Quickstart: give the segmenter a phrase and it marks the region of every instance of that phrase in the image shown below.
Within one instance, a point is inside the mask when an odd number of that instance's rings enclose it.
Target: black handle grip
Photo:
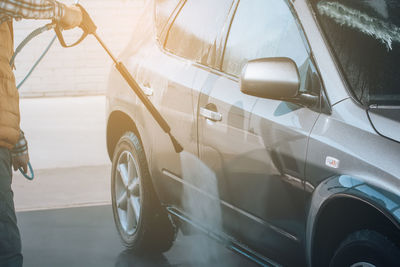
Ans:
[[[177,153],[183,152],[183,148],[179,142],[175,138],[171,133],[170,127],[163,117],[155,107],[152,102],[148,99],[140,87],[133,78],[127,69],[121,61],[116,64],[117,69],[132,89],[136,94],[153,117],[164,131],[164,132],[168,134],[176,152]]]
[[[171,129],[167,122],[165,120],[162,116],[154,106],[152,102],[149,100],[140,87],[133,78],[127,69],[122,62],[117,62],[119,63],[115,65],[117,69],[123,77],[145,106],[164,131],[164,132],[169,133]]]

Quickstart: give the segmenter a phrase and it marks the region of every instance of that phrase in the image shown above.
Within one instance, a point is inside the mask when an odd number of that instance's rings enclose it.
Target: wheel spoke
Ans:
[[[122,195],[117,199],[117,207],[121,209],[126,211],[127,209],[127,193],[124,191]]]
[[[134,178],[138,177],[137,176],[136,167],[134,161],[132,157],[133,156],[129,154],[128,158],[127,156],[128,173],[129,184]]]
[[[135,212],[131,204],[131,203],[128,202],[127,209],[127,229],[125,230],[130,231],[134,230],[135,226],[136,218]]]
[[[139,178],[137,178],[137,177],[133,179],[131,183],[128,187],[129,192],[134,196],[137,197],[140,195],[140,191]]]
[[[139,197],[135,197],[131,196],[130,199],[131,204],[134,210],[135,215],[137,223],[139,221],[140,213],[140,208],[141,210],[140,203],[140,199]]]
[[[138,186],[139,186],[139,178],[138,177],[134,177],[136,178],[132,181],[131,185],[131,189],[132,187],[133,189]]]
[[[129,176],[126,164],[119,164],[118,166],[118,170],[120,174],[121,175],[119,175],[124,186],[125,187],[129,186],[128,185],[129,180]]]

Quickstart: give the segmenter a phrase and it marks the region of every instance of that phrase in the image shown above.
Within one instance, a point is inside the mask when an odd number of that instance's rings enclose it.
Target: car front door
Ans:
[[[318,91],[314,83],[316,73],[301,31],[288,3],[283,0],[240,0],[228,35],[220,73],[201,73],[197,75],[195,84],[202,84],[198,105],[199,156],[202,161],[216,176],[225,230],[261,253],[265,253],[274,258],[278,258],[281,253],[293,255],[288,261],[302,261],[301,245],[305,225],[304,172],[308,137],[319,113],[317,108],[310,108],[283,101],[259,98],[243,94],[240,90],[239,77],[245,63],[251,59],[271,57],[289,57],[295,61],[301,77],[301,91],[311,90]]]

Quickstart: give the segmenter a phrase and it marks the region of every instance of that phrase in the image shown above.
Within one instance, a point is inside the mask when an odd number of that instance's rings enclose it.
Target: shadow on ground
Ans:
[[[159,266],[163,267],[172,266],[204,266],[204,262],[198,261],[200,257],[193,257],[193,251],[197,250],[197,245],[204,242],[215,245],[213,241],[202,235],[186,236],[179,235],[171,250],[161,255],[134,254],[124,248],[115,229],[111,206],[101,206],[22,212],[17,213],[18,221],[23,243],[24,267],[31,267],[35,266],[48,267],[94,266],[98,267],[107,266],[125,267],[136,266],[151,267]],[[206,266],[257,266],[241,256],[221,247],[220,258],[207,262]]]

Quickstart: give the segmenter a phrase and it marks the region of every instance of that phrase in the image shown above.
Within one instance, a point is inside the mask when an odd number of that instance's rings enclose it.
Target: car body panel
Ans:
[[[384,138],[377,134],[371,125],[364,109],[354,103],[350,98],[335,105],[332,109],[332,115],[321,114],[316,124],[310,137],[307,160],[306,177],[311,187],[316,187],[319,183],[333,175],[343,174],[358,177],[371,177],[376,178],[375,185],[399,195],[398,177],[400,176],[400,171],[397,161],[400,157],[400,144]],[[326,157],[332,157],[341,161],[336,169],[326,165]]]
[[[150,121],[147,118],[144,107],[133,92],[130,92],[131,90],[123,79],[116,70],[112,70],[110,77],[110,81],[112,81],[112,85],[110,85],[107,94],[106,108],[107,114],[107,124],[109,124],[113,114],[122,113],[128,116],[136,125],[141,136],[142,143],[148,145],[144,147],[147,158],[151,156],[152,145],[151,130],[155,126],[155,123],[145,123]],[[110,159],[112,159],[112,154],[110,150],[109,153]]]
[[[400,157],[400,144],[384,138],[375,132],[370,123],[364,109],[354,103],[350,98],[333,106],[331,116],[321,114],[310,136],[307,159],[306,174],[306,195],[310,202],[307,226],[307,245],[308,261],[311,261],[311,245],[313,238],[313,231],[317,218],[322,206],[336,195],[353,196],[366,202],[377,209],[385,213],[399,223],[400,187],[399,179],[400,171],[397,161]],[[334,167],[327,162],[327,156],[336,160],[337,165]]]
[[[397,161],[400,157],[400,143],[383,137],[377,133],[371,124],[365,108],[352,99],[309,4],[306,0],[289,1],[297,14],[311,50],[309,63],[321,81],[321,95],[326,95],[326,102],[323,110],[318,107],[311,108],[283,101],[259,98],[243,94],[240,90],[238,78],[225,74],[218,70],[223,56],[222,49],[229,31],[225,26],[216,42],[215,50],[207,57],[213,64],[209,67],[181,58],[164,49],[156,37],[151,12],[144,16],[148,20],[141,25],[127,48],[120,57],[139,84],[170,125],[172,133],[183,146],[185,151],[180,154],[175,153],[169,137],[165,134],[117,72],[113,69],[107,94],[107,117],[116,112],[123,112],[133,120],[140,134],[148,161],[154,187],[163,205],[181,212],[208,229],[220,232],[262,254],[270,256],[280,262],[296,265],[304,265],[306,257],[311,265],[313,234],[320,209],[334,197],[352,197],[362,200],[383,213],[398,226],[400,213],[400,169]],[[214,113],[204,113],[204,107]]]

